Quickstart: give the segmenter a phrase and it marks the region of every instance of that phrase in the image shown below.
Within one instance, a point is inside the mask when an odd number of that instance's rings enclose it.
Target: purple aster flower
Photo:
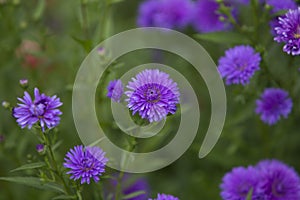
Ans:
[[[300,6],[299,8],[294,10],[290,10],[283,16],[278,18],[279,22],[278,21],[279,25],[274,28],[276,35],[274,39],[276,42],[281,43],[281,42],[285,43],[284,48],[283,46],[283,51],[289,54],[295,55],[299,55],[300,53]]]
[[[149,26],[169,28],[177,28],[181,29],[185,27],[190,21],[192,17],[193,9],[193,3],[189,0],[147,0],[141,4],[139,8],[139,12],[137,22],[138,26],[144,27]]]
[[[17,122],[21,128],[25,128],[27,126],[29,130],[35,124],[39,122],[43,132],[45,131],[45,126],[50,129],[58,125],[60,121],[59,115],[63,113],[58,109],[62,104],[59,98],[56,97],[56,95],[51,97],[47,96],[44,93],[40,94],[38,89],[35,87],[34,92],[35,99],[33,101],[30,96],[27,92],[24,92],[24,97],[17,99],[22,103],[18,103],[18,106],[14,108],[12,114],[17,120]]]
[[[133,175],[125,174],[122,179],[121,183],[122,187],[122,191],[123,195],[128,195],[139,191],[143,191],[146,193],[144,193],[132,198],[127,199],[130,200],[147,200],[147,197],[150,192],[149,186],[148,182],[144,179],[142,178],[136,179]],[[110,181],[108,185],[105,185],[105,192],[107,193],[106,197],[107,196],[114,194],[118,183],[117,178],[113,178],[115,179],[110,179]],[[114,200],[115,198],[113,195],[110,199]],[[117,176],[118,175],[114,176],[117,177]]]
[[[179,198],[173,196],[168,194],[158,194],[157,198],[155,199],[152,200],[179,200]],[[148,199],[151,200],[153,199]]]
[[[113,80],[112,82],[111,80],[107,88],[108,92],[107,93],[107,97],[111,98],[112,100],[116,102],[120,102],[120,100],[124,92],[124,87],[122,82],[120,81],[122,80]]]
[[[193,25],[196,30],[203,33],[228,30],[232,26],[228,23],[220,20],[221,17],[226,17],[218,13],[219,5],[215,0],[198,0],[196,3],[195,11],[194,12]]]
[[[225,175],[223,178],[223,182],[220,186],[222,191],[221,190],[221,195],[223,199],[224,200],[245,200],[248,194],[252,189],[253,198],[257,194],[257,190],[258,182],[260,178],[260,175],[258,170],[251,166],[250,166],[246,168],[242,167],[239,167],[233,168],[233,170]]]
[[[248,46],[240,45],[242,46],[237,46],[228,50],[225,52],[225,56],[220,58],[219,60],[219,64],[218,69],[220,73],[223,78],[226,78],[226,83],[227,85],[236,84],[240,84],[244,85],[249,84],[250,80],[250,79],[254,74],[256,71],[260,69],[259,65],[261,60],[259,53],[256,53],[254,49],[252,47]]]
[[[44,145],[42,144],[37,144],[36,147],[36,149],[38,153],[42,153],[44,150]]]
[[[264,199],[269,200],[296,200],[300,199],[300,179],[298,175],[294,170],[294,169],[279,161],[275,160],[265,160],[258,163],[257,167],[261,173],[259,188],[260,192],[264,198]]]
[[[261,115],[261,120],[270,125],[272,125],[276,123],[281,117],[287,118],[292,108],[292,101],[287,92],[284,90],[276,88],[267,88],[269,89],[265,89],[265,90],[261,96],[261,98],[256,101],[256,113]]]
[[[72,174],[70,178],[74,180],[77,180],[81,178],[81,184],[85,183],[90,184],[90,180],[92,177],[94,181],[97,182],[100,180],[99,176],[101,176],[105,171],[105,166],[108,161],[108,160],[105,156],[105,152],[101,149],[100,148],[95,146],[93,147],[85,147],[85,148],[81,145],[77,145],[79,146],[76,146],[67,153],[65,159],[64,167],[69,169],[71,170],[66,173],[68,174]]]
[[[177,109],[176,105],[179,103],[179,99],[180,93],[176,83],[171,79],[170,79],[168,74],[160,71],[157,69],[146,69],[138,74],[125,86],[130,90],[125,92],[128,98],[126,100],[128,103],[128,108],[133,111],[133,116],[137,111],[143,119],[147,119],[151,122],[155,121],[159,121],[166,117],[169,114],[174,114]]]

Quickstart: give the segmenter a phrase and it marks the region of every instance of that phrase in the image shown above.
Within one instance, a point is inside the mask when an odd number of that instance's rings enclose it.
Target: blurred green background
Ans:
[[[200,103],[201,117],[198,134],[193,144],[183,156],[171,165],[161,170],[136,176],[146,178],[151,186],[152,198],[158,193],[170,193],[184,200],[213,199],[220,199],[220,185],[223,175],[233,167],[241,165],[253,165],[261,159],[270,158],[277,158],[291,165],[299,172],[300,168],[299,157],[300,148],[299,101],[299,73],[292,72],[299,66],[299,57],[289,64],[290,57],[281,52],[281,46],[272,42],[267,23],[262,28],[264,36],[256,44],[263,43],[269,49],[266,58],[266,65],[273,74],[265,78],[265,73],[257,73],[248,87],[236,86],[226,87],[228,104],[226,123],[220,139],[211,153],[203,159],[198,159],[198,153],[209,123],[210,113],[210,100],[205,84],[200,76],[194,76],[195,70],[184,61],[174,55],[164,52],[162,63],[177,68],[181,68],[181,71],[190,82],[197,94]],[[35,86],[48,95],[58,94],[64,104],[61,109],[63,113],[59,128],[59,136],[63,142],[57,153],[60,162],[69,148],[81,143],[76,131],[73,120],[71,106],[72,87],[78,68],[90,50],[104,39],[117,33],[136,27],[136,19],[138,6],[141,1],[133,0],[125,0],[112,4],[109,8],[103,9],[104,1],[90,0],[84,5],[78,0],[71,1],[45,0],[8,1],[0,0],[0,101],[10,101],[13,106],[17,101],[16,97],[23,97],[23,91],[18,84],[20,79],[25,78],[29,80],[30,92]],[[8,110],[0,109],[0,134],[4,135],[5,140],[0,143],[0,176],[6,176],[19,175],[9,171],[29,161],[39,160],[39,156],[34,149],[38,141],[29,130],[19,128]],[[255,101],[265,87],[273,86],[273,79],[279,81],[285,89],[289,90],[293,99],[294,105],[293,111],[287,120],[282,120],[275,126],[270,127],[262,123],[254,113]],[[46,191],[42,191],[16,184],[0,181],[0,199],[51,199],[53,193]],[[96,102],[105,124],[105,120],[110,121],[109,100],[105,98],[105,89],[110,79],[118,78],[123,73],[122,69],[114,71],[99,84]],[[146,50],[130,53],[132,54],[120,59],[124,66],[131,67],[151,61],[151,52]],[[216,63],[225,50],[234,45],[225,41],[220,43],[198,40],[200,44],[204,46]],[[106,124],[107,128],[112,136],[119,138],[121,131],[112,124]],[[85,199],[94,199],[90,192],[95,188],[95,183],[84,187],[85,191],[83,195]],[[240,19],[251,24],[248,20],[252,13],[245,6],[243,14]],[[193,38],[196,32],[189,28],[184,32]],[[164,138],[165,144],[173,135]],[[296,80],[290,84],[291,79]]]

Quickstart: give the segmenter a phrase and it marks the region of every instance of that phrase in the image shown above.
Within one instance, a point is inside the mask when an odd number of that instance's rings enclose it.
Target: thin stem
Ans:
[[[60,178],[64,186],[66,193],[69,194],[69,190],[65,181],[63,177],[63,175],[61,171],[60,171],[54,155],[51,144],[47,136],[42,131],[38,131],[40,132],[40,135],[46,146],[49,150],[49,154],[47,155],[51,158],[49,158],[52,162],[54,170],[59,178]]]
[[[110,15],[111,4],[106,0],[104,0],[101,9],[103,11],[103,15],[101,16],[100,23],[100,41],[103,41],[104,40],[106,35],[105,35],[107,30],[106,29],[108,19]]]
[[[116,189],[116,200],[121,200],[122,194],[122,180],[124,176],[124,171],[122,170],[119,175],[118,180],[118,181]],[[136,139],[135,137],[131,137],[132,139],[132,141],[129,141],[129,146],[128,150],[129,152],[133,152],[136,147],[137,143]],[[124,162],[123,166],[126,166],[127,164],[128,159],[126,158],[128,158],[127,153],[125,159],[124,157]]]
[[[80,7],[82,18],[82,26],[85,37],[87,40],[89,37],[88,22],[87,7],[87,1],[85,0],[81,0],[80,3]]]

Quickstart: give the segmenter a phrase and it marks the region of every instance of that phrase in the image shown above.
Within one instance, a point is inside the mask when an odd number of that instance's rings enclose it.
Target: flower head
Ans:
[[[2,134],[0,134],[0,143],[4,142],[5,140],[5,136]]]
[[[190,0],[147,0],[141,4],[139,8],[139,12],[138,17],[137,24],[142,27],[151,26],[157,27],[172,28],[178,28],[180,29],[185,27],[190,21],[192,16],[193,8],[192,4]]]
[[[59,115],[63,113],[58,109],[62,104],[59,98],[56,97],[56,95],[51,97],[47,96],[44,93],[40,94],[38,89],[36,87],[34,90],[34,100],[31,99],[30,95],[26,92],[24,92],[24,97],[17,99],[22,103],[18,103],[18,106],[14,108],[12,114],[17,119],[17,123],[23,128],[28,127],[29,130],[34,124],[39,123],[44,132],[46,127],[50,129],[58,125],[60,121]]]
[[[291,111],[292,107],[292,101],[287,92],[284,90],[276,88],[267,88],[269,89],[265,89],[265,90],[261,96],[261,98],[256,101],[256,113],[261,115],[261,120],[270,125],[272,125],[276,123],[282,117],[287,118],[287,117]]]
[[[219,5],[216,1],[212,0],[198,0],[196,3],[194,14],[193,23],[193,25],[197,31],[205,33],[210,32],[220,31],[227,30],[231,28],[230,24],[222,21],[221,22],[220,17],[225,17],[218,13]]]
[[[19,83],[22,88],[27,88],[28,86],[28,80],[26,79],[23,79],[19,80]]]
[[[122,82],[120,81],[122,80],[113,80],[112,82],[111,80],[107,88],[108,92],[107,93],[107,97],[111,98],[113,101],[118,102],[119,102],[124,92],[124,87]]]
[[[171,79],[170,79],[168,74],[160,71],[157,69],[146,69],[138,74],[128,83],[127,88],[130,89],[124,93],[129,97],[125,100],[128,102],[128,108],[133,111],[133,116],[137,111],[143,119],[147,119],[151,122],[155,121],[159,121],[166,117],[169,114],[174,114],[178,108],[176,106],[179,102],[179,98],[180,94],[176,83]]]
[[[252,194],[256,194],[257,186],[259,179],[259,172],[253,167],[251,166],[246,168],[242,167],[240,167],[232,168],[234,169],[223,177],[223,181],[220,187],[221,187],[222,190],[221,195],[224,200],[239,200],[246,199],[246,198],[248,194],[252,189]]]
[[[250,82],[250,78],[253,76],[256,71],[260,69],[259,65],[261,60],[259,53],[256,53],[254,49],[252,47],[248,46],[240,45],[242,46],[237,46],[228,50],[225,52],[225,56],[220,58],[219,60],[219,64],[218,68],[220,73],[223,78],[226,78],[226,83],[227,85],[234,84],[240,84],[245,85],[249,83]]]
[[[37,144],[36,147],[36,149],[38,153],[42,153],[44,150],[44,145],[42,144]]]
[[[90,183],[90,179],[93,178],[94,181],[97,182],[100,180],[99,176],[101,176],[105,171],[105,166],[108,161],[108,160],[105,156],[105,152],[103,152],[103,150],[98,147],[94,146],[95,147],[87,147],[85,148],[81,145],[77,146],[76,146],[67,153],[65,159],[64,167],[69,169],[71,170],[66,173],[68,174],[72,174],[70,178],[76,180],[80,179],[81,177],[81,184],[87,183],[88,184]]]
[[[290,10],[283,16],[278,18],[278,26],[275,26],[274,30],[276,34],[274,40],[279,43],[283,42],[285,44],[283,48],[283,51],[289,54],[295,55],[299,55],[300,53],[300,6],[299,8],[294,10]]]
[[[261,172],[260,182],[259,187],[260,193],[269,200],[295,200],[300,199],[300,179],[298,175],[294,170],[294,169],[279,161],[275,160],[265,160],[258,163],[257,167]]]
[[[173,196],[168,194],[158,194],[157,198],[155,199],[152,200],[179,200],[179,198]],[[151,200],[150,198],[149,200]]]

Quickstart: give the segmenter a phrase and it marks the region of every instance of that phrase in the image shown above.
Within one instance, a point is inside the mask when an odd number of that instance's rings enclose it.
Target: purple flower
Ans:
[[[245,200],[248,194],[252,189],[253,198],[256,195],[257,191],[257,187],[260,176],[259,172],[254,168],[254,167],[250,166],[246,168],[242,167],[239,167],[233,168],[233,170],[225,175],[223,178],[223,182],[220,186],[222,191],[221,194],[223,200]]]
[[[295,1],[293,0],[265,0],[265,3],[271,6],[272,8],[271,13],[273,14],[280,11],[285,10],[293,9],[297,9],[297,5]]]
[[[176,105],[179,103],[179,99],[180,93],[176,83],[171,79],[170,79],[168,74],[160,71],[157,69],[146,69],[138,74],[125,86],[130,90],[125,92],[128,98],[126,100],[128,103],[128,108],[133,111],[133,116],[137,111],[143,119],[147,119],[151,122],[155,121],[159,121],[165,118],[169,114],[174,114],[177,109]]]
[[[220,58],[219,60],[219,64],[218,69],[220,73],[223,78],[226,78],[226,83],[227,85],[236,84],[240,84],[244,85],[249,84],[250,80],[250,79],[254,74],[256,71],[260,69],[259,65],[261,60],[259,53],[256,53],[254,49],[252,47],[248,46],[240,45],[242,46],[237,46],[228,50],[225,52],[225,56]]]
[[[294,170],[294,169],[279,161],[275,160],[265,160],[258,163],[257,166],[258,170],[260,170],[261,174],[259,188],[260,192],[265,199],[270,200],[296,200],[300,199],[300,179],[298,175]]]
[[[37,144],[36,147],[36,149],[38,153],[42,153],[44,150],[44,145],[42,144]]]
[[[152,200],[178,200],[180,199],[171,195],[165,194],[158,194],[157,198]],[[148,199],[151,200],[153,199]]]
[[[150,192],[148,182],[144,179],[143,178],[135,179],[134,176],[127,174],[125,174],[121,181],[122,187],[122,191],[123,195],[128,195],[138,191],[142,191],[146,192],[135,197],[128,199],[129,200],[147,200],[147,197]],[[117,178],[112,178],[114,179],[110,179],[110,181],[108,185],[105,185],[105,189],[106,193],[109,193],[105,196],[108,196],[112,194],[115,194],[116,190],[115,192],[118,183]],[[113,195],[110,199],[114,200],[115,198]]]
[[[149,26],[169,28],[177,28],[181,29],[185,27],[190,21],[192,16],[193,10],[193,3],[189,0],[147,0],[142,3],[139,8],[139,12],[137,22],[138,26],[143,27]]]
[[[59,115],[63,113],[58,109],[62,104],[59,98],[56,97],[56,95],[51,97],[47,96],[44,93],[40,94],[38,89],[35,87],[34,92],[35,99],[33,101],[30,96],[27,92],[24,92],[24,97],[17,99],[22,103],[18,103],[18,106],[14,108],[12,114],[17,120],[17,122],[21,128],[25,128],[27,126],[29,130],[35,124],[39,122],[43,132],[45,131],[45,126],[50,129],[58,125],[60,121]]]
[[[122,80],[113,80],[112,82],[111,80],[107,88],[108,92],[107,93],[107,97],[111,98],[112,100],[116,102],[120,102],[120,100],[124,92],[124,87],[122,82],[120,81]]]
[[[99,176],[101,176],[105,171],[105,166],[108,161],[108,160],[105,156],[105,152],[103,152],[103,150],[98,147],[94,146],[95,147],[87,147],[85,148],[81,145],[78,146],[76,146],[67,153],[65,159],[64,167],[69,169],[71,170],[66,173],[68,174],[72,174],[70,178],[76,180],[80,179],[81,177],[81,184],[85,183],[90,184],[90,180],[92,177],[94,181],[97,182],[100,180]]]
[[[279,25],[274,28],[276,35],[274,39],[276,42],[281,43],[281,42],[285,43],[284,48],[283,46],[283,51],[289,54],[295,55],[299,55],[300,53],[300,6],[299,8],[294,10],[290,10],[283,16],[278,18],[279,20]]]
[[[227,30],[231,28],[230,24],[226,22],[220,21],[220,17],[225,17],[218,13],[219,5],[215,0],[197,0],[196,4],[193,21],[193,25],[196,30],[203,33]]]
[[[292,107],[292,101],[287,92],[284,90],[276,88],[267,88],[269,89],[265,89],[265,90],[261,96],[261,98],[256,101],[256,113],[261,115],[261,120],[270,125],[272,125],[276,123],[282,117],[287,118],[287,117],[291,111]]]

